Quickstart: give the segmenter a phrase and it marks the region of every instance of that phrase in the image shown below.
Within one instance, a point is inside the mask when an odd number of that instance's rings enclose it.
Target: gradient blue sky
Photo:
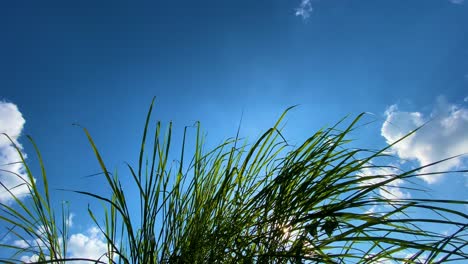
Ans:
[[[253,138],[271,125],[287,106],[301,104],[287,117],[286,138],[297,142],[324,126],[332,124],[347,114],[373,113],[366,118],[377,122],[356,134],[359,143],[369,147],[381,146],[429,119],[435,120],[425,131],[417,135],[413,141],[394,150],[399,157],[411,160],[415,166],[439,158],[468,152],[468,2],[451,0],[333,0],[311,1],[281,0],[193,1],[4,1],[0,7],[0,105],[15,105],[19,109],[0,108],[0,133],[15,125],[20,131],[16,136],[33,167],[35,159],[31,146],[22,135],[31,134],[41,149],[49,175],[51,188],[70,188],[101,192],[103,181],[97,178],[82,178],[100,170],[82,131],[71,123],[78,123],[89,129],[110,168],[124,169],[124,160],[136,165],[139,142],[146,112],[152,97],[157,96],[155,115],[158,120],[175,122],[175,138],[181,138],[183,127],[199,120],[208,135],[208,145],[214,145],[235,134],[243,110],[241,135]],[[69,200],[75,217],[72,233],[92,237],[92,226],[85,212],[88,199],[64,192],[54,192],[55,201]],[[421,180],[444,197],[468,199],[466,177],[454,175],[452,179]],[[461,158],[441,169],[466,168],[466,159]],[[5,157],[9,146],[0,142],[0,150]],[[27,122],[23,125],[19,120],[18,111]],[[385,120],[393,122],[394,126],[384,126]]]

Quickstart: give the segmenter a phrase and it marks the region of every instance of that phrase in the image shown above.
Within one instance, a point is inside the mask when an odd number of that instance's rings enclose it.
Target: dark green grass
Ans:
[[[101,230],[108,245],[108,252],[99,259],[91,262],[140,263],[375,263],[387,261],[391,263],[447,262],[466,259],[467,214],[449,208],[466,205],[465,201],[425,199],[389,199],[379,194],[380,189],[401,179],[407,182],[419,175],[420,168],[389,175],[359,175],[364,168],[386,168],[372,164],[392,146],[376,151],[351,148],[347,136],[357,126],[362,114],[351,120],[345,118],[332,127],[319,130],[297,147],[288,145],[279,128],[287,110],[271,128],[252,144],[243,143],[238,137],[228,140],[211,150],[205,151],[200,125],[196,125],[195,145],[193,153],[186,153],[188,149],[185,130],[179,161],[170,162],[172,125],[169,125],[165,133],[161,132],[161,124],[157,122],[153,134],[149,135],[153,100],[145,124],[137,167],[129,166],[125,174],[110,174],[90,134],[83,128],[113,195],[109,197],[78,190],[74,191],[104,201],[107,206],[101,222],[89,208],[89,214]],[[43,245],[24,248],[2,245],[17,250],[16,255],[2,260],[15,263],[22,254],[38,254],[42,263],[72,261],[66,257],[67,225],[67,209],[58,218],[50,205],[46,173],[38,152],[42,170],[36,180],[22,157],[29,179],[28,185],[31,192],[31,199],[15,199],[12,205],[2,204],[0,219],[10,226],[10,235],[23,240],[40,239]],[[129,200],[120,183],[120,177],[132,177],[139,194],[140,209],[137,223],[130,213]],[[438,225],[440,233],[424,229],[425,224]],[[372,207],[382,208],[382,212],[374,213],[367,211]],[[420,212],[417,219],[410,216],[413,210]],[[44,232],[38,233],[37,226],[44,226]],[[456,230],[449,234],[443,234],[441,230]],[[45,191],[39,192],[39,182]],[[416,184],[409,188],[420,189]]]

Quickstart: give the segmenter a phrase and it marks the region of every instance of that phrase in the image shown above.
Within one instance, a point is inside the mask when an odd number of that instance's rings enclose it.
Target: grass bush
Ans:
[[[407,182],[417,176],[420,168],[399,173],[364,175],[360,173],[364,169],[378,171],[387,167],[373,165],[373,161],[384,156],[390,146],[378,151],[351,148],[347,136],[357,126],[362,114],[353,120],[343,119],[332,127],[319,130],[297,147],[289,145],[281,134],[280,124],[289,108],[270,129],[251,145],[244,143],[237,136],[208,151],[203,150],[204,140],[197,122],[194,153],[187,153],[185,129],[179,162],[169,162],[171,147],[171,123],[164,134],[161,130],[161,124],[157,121],[154,135],[148,135],[154,99],[146,119],[137,168],[128,165],[128,173],[138,188],[140,214],[136,221],[129,212],[128,197],[121,185],[118,175],[109,172],[90,134],[84,130],[112,193],[110,197],[79,190],[74,191],[104,201],[107,205],[102,223],[89,208],[89,214],[103,234],[109,251],[97,260],[67,258],[67,207],[57,218],[51,206],[46,174],[39,151],[33,141],[41,166],[41,177],[36,180],[18,149],[29,179],[30,199],[21,200],[15,197],[12,205],[1,204],[1,221],[10,226],[9,234],[26,241],[37,241],[27,248],[4,244],[0,246],[17,250],[12,257],[1,259],[6,263],[17,263],[20,255],[35,254],[39,256],[38,263],[62,263],[79,260],[94,263],[317,263],[437,263],[466,260],[467,214],[449,208],[468,204],[464,201],[408,198],[404,199],[392,198],[379,192],[381,188],[402,180]],[[454,230],[450,235],[422,228],[424,224],[437,225],[445,230]],[[372,207],[384,208],[378,213],[368,211]],[[418,219],[410,216],[413,210],[420,212]]]

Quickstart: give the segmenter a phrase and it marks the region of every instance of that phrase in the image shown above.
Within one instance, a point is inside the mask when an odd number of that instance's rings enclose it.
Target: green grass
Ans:
[[[281,134],[282,120],[289,109],[284,112],[277,122],[252,144],[243,143],[237,136],[206,152],[199,122],[196,126],[195,147],[193,153],[188,153],[186,129],[178,162],[170,162],[172,124],[162,133],[161,124],[157,122],[154,134],[149,135],[153,100],[146,119],[137,168],[128,165],[128,172],[139,192],[140,214],[137,219],[132,218],[128,204],[129,198],[121,186],[119,173],[110,173],[90,134],[84,130],[112,193],[110,197],[78,190],[74,192],[96,198],[106,204],[105,219],[97,219],[90,208],[88,213],[103,233],[108,245],[108,252],[98,260],[88,260],[92,263],[324,263],[377,263],[387,261],[391,263],[420,263],[422,256],[427,263],[447,262],[467,259],[467,214],[449,208],[468,204],[464,201],[409,198],[405,199],[390,199],[378,194],[381,188],[398,180],[409,182],[417,176],[421,168],[390,175],[358,175],[365,168],[379,169],[385,166],[372,165],[390,146],[378,151],[352,148],[347,138],[359,122],[361,115],[352,120],[345,118],[332,127],[319,130],[297,147],[290,146]],[[0,219],[11,227],[8,234],[24,241],[41,240],[42,247],[33,244],[27,249],[6,244],[0,246],[15,249],[16,254],[1,261],[15,263],[22,254],[37,254],[41,263],[61,263],[71,261],[66,255],[67,228],[66,222],[68,208],[64,208],[59,216],[55,215],[49,197],[46,173],[38,150],[34,144],[42,170],[36,181],[25,160],[21,155],[28,176],[31,199],[14,199],[13,205],[1,204]],[[440,230],[456,230],[448,235],[421,228],[426,224],[437,225]],[[382,208],[382,212],[374,213],[367,211],[372,207]],[[417,211],[420,218],[413,218],[410,211]],[[42,232],[38,232],[38,226],[43,226]]]

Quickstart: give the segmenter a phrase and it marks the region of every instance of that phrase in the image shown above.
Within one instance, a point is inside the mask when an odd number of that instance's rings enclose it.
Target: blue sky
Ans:
[[[241,135],[254,139],[262,131],[272,125],[286,107],[300,103],[287,117],[286,137],[296,143],[324,126],[333,124],[345,115],[369,112],[367,119],[377,121],[355,135],[359,144],[370,147],[383,146],[426,121],[434,120],[411,140],[393,149],[395,155],[415,166],[457,154],[468,154],[468,3],[461,0],[345,0],[299,1],[293,0],[183,1],[86,1],[5,1],[0,8],[0,132],[8,132],[22,147],[34,169],[38,169],[32,148],[23,135],[32,135],[42,151],[52,188],[69,188],[102,192],[102,180],[85,176],[98,172],[99,168],[83,132],[71,123],[78,123],[90,130],[109,167],[124,170],[124,160],[136,165],[140,139],[147,109],[153,96],[157,96],[155,114],[157,120],[174,122],[175,138],[181,138],[184,126],[200,121],[208,136],[208,145],[214,145],[234,135],[243,112]],[[74,217],[72,232],[78,241],[101,242],[85,212],[88,200],[73,194],[58,191],[53,194],[56,201],[69,200]],[[461,174],[448,177],[420,179],[442,197],[466,199],[467,179]],[[15,159],[9,144],[0,139],[0,161],[7,163]],[[438,169],[466,168],[466,158],[460,158]],[[0,200],[8,202],[5,191],[0,190]],[[2,182],[12,181],[6,175],[0,174]],[[21,167],[8,167],[20,171]]]

